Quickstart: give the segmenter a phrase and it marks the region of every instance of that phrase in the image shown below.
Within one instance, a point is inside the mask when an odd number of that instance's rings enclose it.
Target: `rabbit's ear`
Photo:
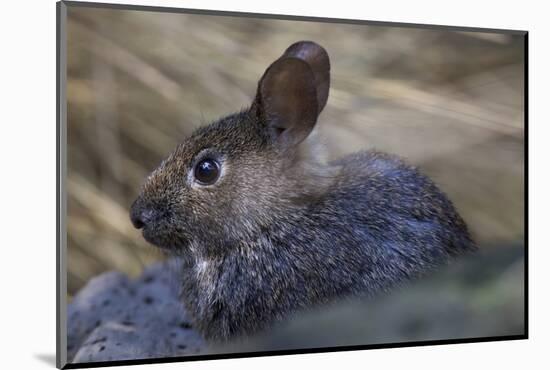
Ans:
[[[330,79],[330,63],[328,54],[324,48],[312,41],[301,41],[293,44],[286,50],[282,57],[292,57],[300,59],[306,62],[313,72],[318,104],[318,115],[322,111],[326,104],[329,95]]]
[[[327,101],[330,81],[330,67],[328,55],[322,47],[312,42],[304,41],[291,45],[280,58],[268,68],[259,82],[257,93],[253,106],[277,143],[286,148],[296,145],[307,137],[315,125],[317,118]]]

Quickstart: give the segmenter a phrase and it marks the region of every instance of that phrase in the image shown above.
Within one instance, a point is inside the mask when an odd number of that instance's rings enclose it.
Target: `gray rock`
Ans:
[[[178,299],[178,289],[176,281],[177,260],[170,261],[149,266],[138,279],[132,280],[119,272],[108,272],[94,278],[79,292],[68,306],[68,357],[70,362],[88,362],[180,356],[199,353],[206,348],[206,344],[199,334],[191,327],[183,306]]]

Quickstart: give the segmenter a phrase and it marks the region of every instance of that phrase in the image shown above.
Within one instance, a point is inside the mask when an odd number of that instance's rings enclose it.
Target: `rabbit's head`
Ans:
[[[131,219],[135,227],[142,229],[145,239],[157,246],[175,251],[182,250],[200,240],[201,244],[219,248],[232,245],[236,241],[257,238],[260,231],[281,220],[290,217],[293,209],[308,203],[323,186],[324,180],[330,177],[319,173],[320,167],[303,152],[304,140],[309,136],[328,97],[330,77],[330,67],[328,55],[322,47],[312,42],[303,41],[291,45],[280,58],[271,64],[258,83],[256,96],[249,109],[226,117],[200,129],[176,147],[175,151],[148,177],[139,196],[131,207]]]

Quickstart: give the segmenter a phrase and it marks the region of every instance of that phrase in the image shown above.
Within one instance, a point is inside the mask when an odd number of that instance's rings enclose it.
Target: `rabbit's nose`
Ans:
[[[145,208],[137,206],[138,207],[132,206],[130,217],[132,223],[135,228],[140,229],[148,224],[155,219],[156,215],[155,211],[149,208]]]

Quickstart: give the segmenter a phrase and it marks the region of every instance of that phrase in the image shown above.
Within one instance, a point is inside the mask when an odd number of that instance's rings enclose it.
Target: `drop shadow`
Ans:
[[[56,367],[56,356],[57,355],[49,353],[51,354],[34,354],[34,357],[39,360],[48,365],[53,366],[51,367]]]

